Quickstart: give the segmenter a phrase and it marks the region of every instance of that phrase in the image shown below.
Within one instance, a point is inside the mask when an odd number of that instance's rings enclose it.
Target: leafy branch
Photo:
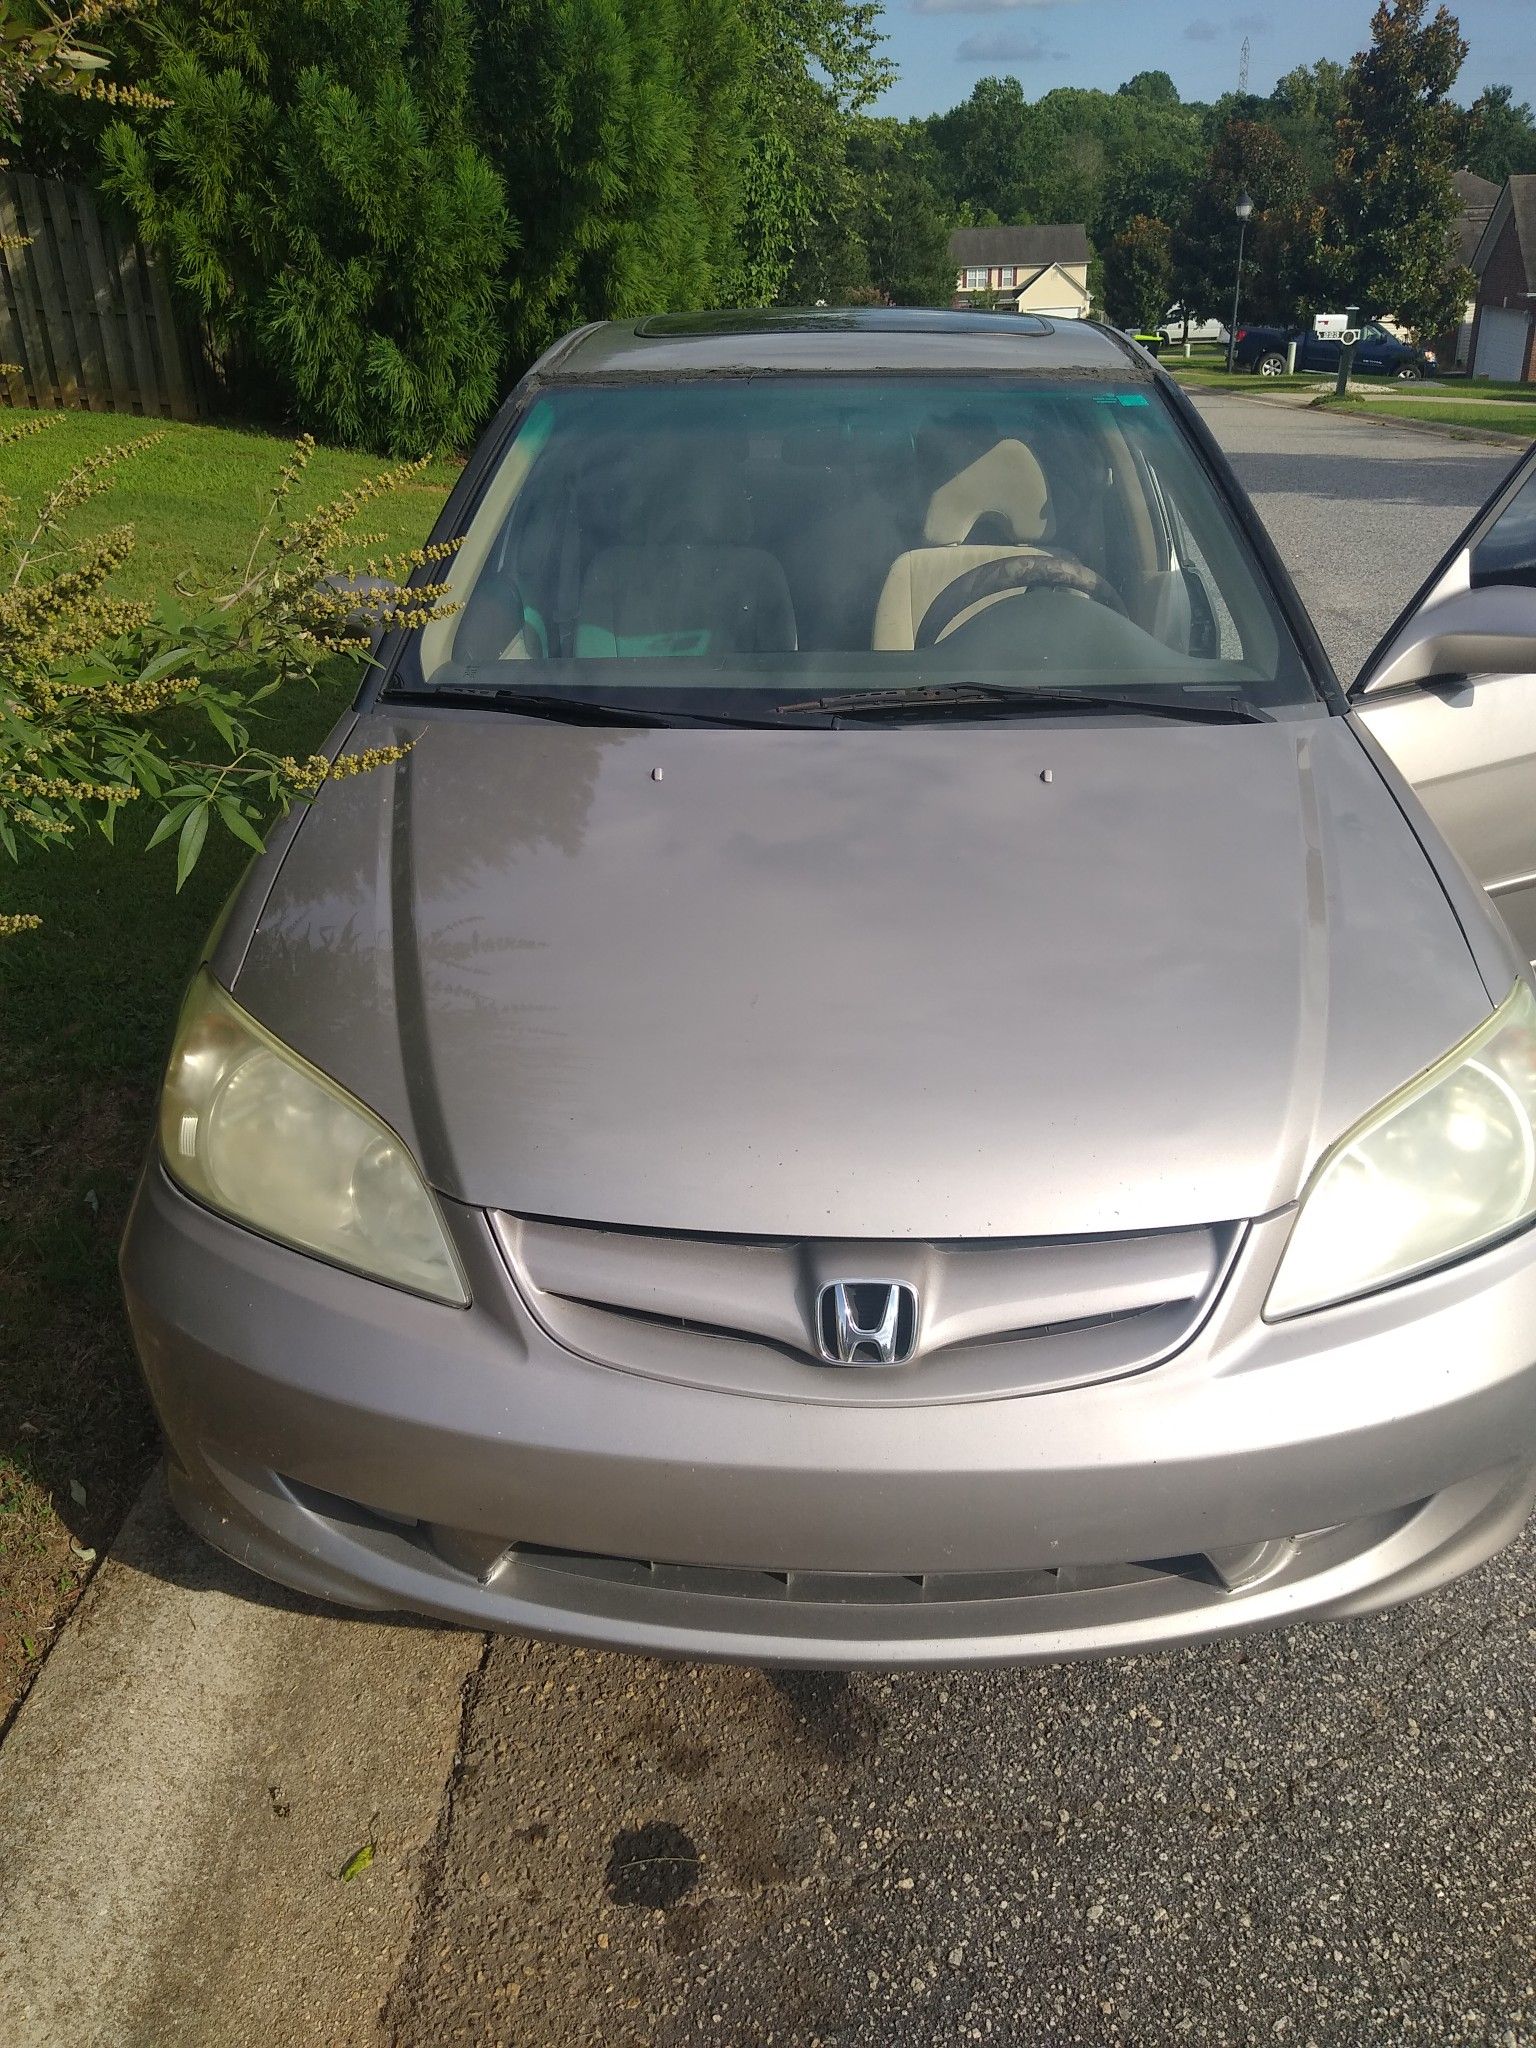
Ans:
[[[313,440],[301,438],[275,483],[242,570],[222,582],[194,569],[152,604],[123,600],[110,587],[134,547],[127,525],[73,540],[65,522],[109,487],[120,468],[162,437],[154,433],[101,451],[79,463],[26,514],[0,500],[0,851],[17,861],[29,850],[52,851],[81,829],[98,829],[112,841],[120,812],[130,803],[159,813],[147,846],[176,837],[178,890],[195,867],[213,825],[256,850],[267,820],[314,796],[325,780],[390,764],[407,750],[381,747],[331,760],[280,754],[259,744],[262,702],[283,689],[314,680],[331,656],[366,655],[374,632],[424,624],[450,610],[447,585],[432,573],[454,551],[451,544],[410,550],[369,561],[366,587],[339,590],[337,578],[357,572],[339,559],[361,543],[350,531],[364,509],[419,474],[422,462],[400,464],[302,515],[290,512],[291,497],[313,454]],[[30,420],[0,429],[0,446],[37,426]],[[25,913],[0,922],[0,935],[37,924]]]

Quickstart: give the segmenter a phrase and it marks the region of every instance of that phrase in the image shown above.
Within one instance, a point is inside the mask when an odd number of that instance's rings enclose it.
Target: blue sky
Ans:
[[[968,96],[976,79],[989,73],[1017,75],[1030,99],[1063,85],[1112,89],[1140,69],[1163,68],[1171,74],[1183,98],[1206,100],[1235,87],[1243,35],[1251,37],[1250,88],[1266,93],[1280,74],[1323,56],[1343,62],[1368,42],[1373,0],[1284,0],[1268,6],[1222,0],[886,0],[887,51],[900,64],[902,79],[880,103],[879,112],[906,115],[939,111]],[[1523,0],[1451,0],[1471,51],[1456,91],[1465,102],[1487,83],[1510,83],[1518,100],[1536,101],[1536,7]]]

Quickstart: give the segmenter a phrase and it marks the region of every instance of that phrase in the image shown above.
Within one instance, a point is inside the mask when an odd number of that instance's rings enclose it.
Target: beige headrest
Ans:
[[[1032,452],[1018,440],[1008,439],[999,442],[938,490],[930,501],[924,527],[925,539],[932,544],[953,545],[966,541],[977,521],[985,515],[998,515],[1011,524],[1015,541],[1035,542],[1045,535],[1048,486],[1040,464]]]

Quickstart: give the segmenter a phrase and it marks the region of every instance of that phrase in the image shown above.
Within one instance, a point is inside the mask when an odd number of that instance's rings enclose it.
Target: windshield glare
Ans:
[[[398,684],[572,693],[636,706],[701,705],[701,690],[774,706],[817,691],[902,690],[957,683],[1239,696],[1261,706],[1316,705],[1316,689],[1239,530],[1157,389],[1079,379],[763,377],[555,387],[534,398],[485,487],[451,571],[453,613],[422,631]]]

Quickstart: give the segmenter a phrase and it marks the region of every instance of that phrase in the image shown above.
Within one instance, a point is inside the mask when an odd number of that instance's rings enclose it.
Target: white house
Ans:
[[[1002,309],[1059,318],[1084,318],[1090,313],[1088,281],[1089,245],[1084,223],[958,229],[950,236],[949,251],[956,268],[955,305],[963,307],[983,300]]]

